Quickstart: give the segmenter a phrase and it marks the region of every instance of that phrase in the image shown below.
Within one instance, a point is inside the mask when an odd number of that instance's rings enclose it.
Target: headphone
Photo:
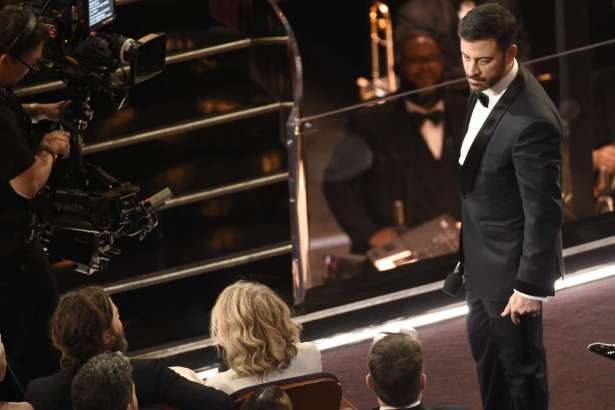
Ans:
[[[26,23],[22,29],[16,37],[15,37],[4,51],[4,52],[13,56],[20,54],[13,51],[16,49],[18,50],[24,46],[31,37],[35,31],[37,27],[38,23],[38,19],[34,14],[27,10],[14,6],[9,6],[2,9],[5,10],[16,11],[21,12],[25,15],[27,19]]]

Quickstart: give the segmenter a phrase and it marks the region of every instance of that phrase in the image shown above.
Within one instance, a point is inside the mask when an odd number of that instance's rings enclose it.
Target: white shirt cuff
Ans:
[[[514,292],[526,298],[539,301],[546,302],[548,301],[548,297],[544,297],[528,295],[519,291],[515,289],[514,288]]]

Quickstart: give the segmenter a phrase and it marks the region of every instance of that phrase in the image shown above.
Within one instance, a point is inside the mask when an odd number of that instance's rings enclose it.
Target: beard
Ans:
[[[475,84],[469,83],[471,90],[476,92],[480,92],[493,87],[506,76],[507,72],[507,65],[503,64],[499,71],[491,77],[487,78],[488,77],[472,76],[467,76],[468,80],[473,80],[482,82],[479,84]]]
[[[123,332],[117,332],[113,331],[114,338],[113,342],[109,345],[108,350],[111,351],[119,351],[123,353],[127,353],[127,341]]]

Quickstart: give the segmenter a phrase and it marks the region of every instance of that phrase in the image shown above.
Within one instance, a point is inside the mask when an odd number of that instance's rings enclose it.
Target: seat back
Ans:
[[[277,386],[283,389],[289,397],[293,405],[293,410],[339,410],[342,396],[341,386],[337,378],[333,374],[325,372],[321,372],[300,376],[247,387],[234,392],[231,396],[236,409],[240,408],[242,403],[248,399],[254,393],[267,386]]]

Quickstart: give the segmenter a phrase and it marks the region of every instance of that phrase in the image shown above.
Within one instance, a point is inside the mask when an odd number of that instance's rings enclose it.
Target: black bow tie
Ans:
[[[437,125],[443,121],[444,117],[444,111],[442,110],[437,110],[430,112],[426,113],[412,112],[412,114],[416,116],[421,124],[426,120],[428,119],[434,123],[436,125]]]
[[[478,101],[486,108],[488,107],[489,103],[489,96],[482,92],[478,92],[477,95]]]

